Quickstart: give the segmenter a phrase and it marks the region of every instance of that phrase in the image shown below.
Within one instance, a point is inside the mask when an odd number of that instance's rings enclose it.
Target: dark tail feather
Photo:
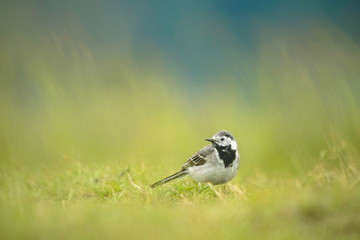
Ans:
[[[181,177],[182,177],[188,174],[188,171],[184,170],[181,170],[181,171],[174,174],[153,184],[149,186],[153,188],[159,185],[161,185],[168,182],[178,178]]]

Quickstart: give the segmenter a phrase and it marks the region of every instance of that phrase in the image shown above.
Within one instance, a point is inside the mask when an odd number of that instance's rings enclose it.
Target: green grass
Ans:
[[[160,53],[143,52],[143,56],[155,61],[137,61],[128,48],[101,44],[90,41],[87,35],[71,38],[54,34],[11,39],[1,38],[0,73],[0,239],[185,239],[359,239],[360,233],[360,150],[359,45],[335,29],[310,27],[302,32],[283,31],[271,28],[271,34],[260,29],[256,55],[250,65],[238,48],[224,49],[224,63],[215,74],[192,85],[182,81],[186,76],[172,72],[166,58]],[[206,144],[203,139],[222,129],[228,129],[237,139],[241,160],[239,173],[229,184],[213,187],[196,183],[188,177],[154,189],[149,188],[150,184],[179,170],[181,166],[193,153]]]
[[[270,178],[264,172],[254,171],[246,177],[241,169],[239,175],[231,182],[222,186],[211,186],[196,183],[188,177],[154,189],[149,188],[149,184],[162,175],[171,173],[149,165],[131,165],[125,166],[117,165],[93,164],[87,165],[76,163],[66,166],[59,164],[57,169],[44,169],[30,172],[24,169],[14,167],[1,170],[0,180],[1,184],[0,199],[1,204],[0,229],[4,239],[47,239],[78,238],[89,239],[107,238],[148,239],[188,238],[213,239],[223,238],[266,239],[357,239],[360,234],[360,174],[359,156],[347,145],[343,143],[328,150],[319,157],[317,166],[302,177]],[[331,166],[327,165],[330,161],[335,161]]]

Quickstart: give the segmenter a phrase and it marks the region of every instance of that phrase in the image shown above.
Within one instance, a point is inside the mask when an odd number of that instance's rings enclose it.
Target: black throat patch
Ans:
[[[216,150],[218,151],[220,159],[222,159],[224,162],[225,168],[229,167],[234,161],[236,157],[236,150],[231,149],[231,147],[230,145],[226,147],[216,146]]]

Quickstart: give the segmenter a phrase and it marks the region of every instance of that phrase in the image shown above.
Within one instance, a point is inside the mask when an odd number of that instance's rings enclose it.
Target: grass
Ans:
[[[76,239],[121,238],[134,239],[145,238],[149,239],[188,238],[213,239],[223,238],[278,239],[317,239],[321,238],[334,239],[342,238],[357,239],[360,234],[360,218],[358,214],[360,207],[360,170],[359,157],[347,144],[343,143],[330,149],[319,157],[318,165],[302,177],[270,178],[263,172],[257,170],[243,178],[241,168],[238,176],[231,182],[222,186],[211,186],[196,183],[188,177],[154,189],[149,188],[149,184],[157,179],[158,169],[147,165],[130,165],[126,166],[97,164],[86,165],[74,162],[71,166],[60,166],[56,169],[39,170],[35,173],[25,169],[13,168],[2,169],[0,177],[1,184],[0,199],[1,203],[0,228],[4,239],[60,239],[65,238]],[[330,161],[336,161],[336,164],[328,165]],[[162,169],[164,176],[170,173]]]
[[[187,76],[172,72],[166,58],[159,53],[154,57],[144,52],[140,59],[155,59],[144,62],[137,60],[126,47],[120,48],[91,41],[79,31],[77,37],[55,34],[1,39],[0,74],[0,230],[2,239],[181,239],[185,238],[208,239],[358,239],[360,235],[360,160],[359,153],[360,145],[359,45],[339,31],[314,26],[299,31],[271,29],[271,33],[261,30],[256,47],[256,56],[247,56],[230,46],[224,53],[224,64],[207,77],[192,84],[182,81]],[[196,183],[188,177],[154,189],[149,188],[150,184],[179,170],[184,161],[205,144],[202,140],[223,129],[229,130],[237,139],[241,156],[240,171],[230,183],[220,186],[211,186]],[[250,65],[246,57],[253,57]]]

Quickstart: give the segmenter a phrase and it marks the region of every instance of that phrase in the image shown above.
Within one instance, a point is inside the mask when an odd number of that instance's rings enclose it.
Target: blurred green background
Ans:
[[[269,177],[305,177],[334,146],[345,146],[357,153],[360,147],[360,51],[359,15],[360,5],[357,1],[142,1],[4,1],[0,5],[0,167],[3,172],[1,179],[3,190],[0,198],[6,203],[18,191],[9,184],[20,176],[12,173],[19,171],[30,177],[44,172],[52,176],[51,168],[58,172],[74,169],[73,165],[115,168],[117,173],[130,168],[140,175],[144,186],[179,169],[189,156],[207,143],[202,140],[223,129],[229,130],[237,139],[241,158],[240,175],[235,182],[241,185],[240,179],[252,178],[257,170]],[[8,219],[13,215],[11,211],[2,219]],[[329,164],[336,169],[340,165],[332,164],[330,156]],[[354,154],[351,161],[358,161],[358,155]],[[22,194],[18,192],[18,199],[24,199]],[[56,190],[62,182],[52,187]]]
[[[293,171],[293,160],[305,165],[312,164],[305,154],[318,154],[335,137],[349,142],[358,149],[360,145],[360,75],[359,34],[356,15],[359,3],[350,1],[287,3],[280,1],[250,1],[221,3],[217,1],[184,2],[108,1],[100,3],[96,1],[53,1],[45,3],[41,1],[3,2],[1,9],[1,70],[1,118],[0,153],[2,164],[10,163],[36,166],[74,160],[83,161],[134,163],[179,166],[195,151],[206,143],[201,140],[224,128],[230,130],[238,139],[244,172],[255,167],[273,171]],[[299,153],[302,159],[292,159]]]

